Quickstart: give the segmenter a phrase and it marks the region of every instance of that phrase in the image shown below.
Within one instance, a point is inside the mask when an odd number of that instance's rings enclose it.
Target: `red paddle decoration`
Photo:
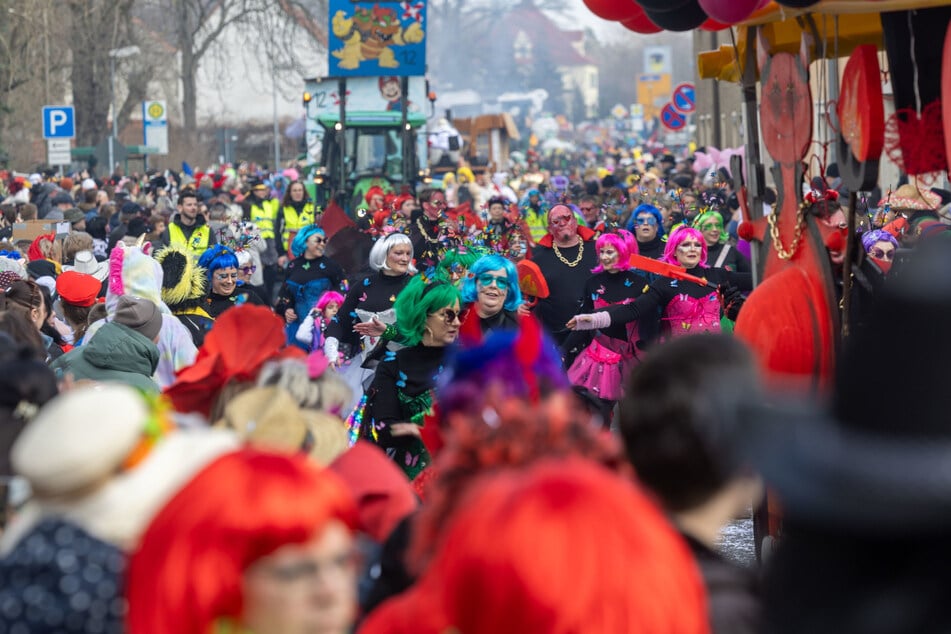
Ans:
[[[674,265],[649,258],[633,253],[630,257],[630,265],[639,270],[679,280],[693,282],[702,286],[714,286],[705,279],[687,273],[685,268]]]

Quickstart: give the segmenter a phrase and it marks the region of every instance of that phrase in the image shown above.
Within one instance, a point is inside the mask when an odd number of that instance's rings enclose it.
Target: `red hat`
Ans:
[[[70,270],[59,275],[56,280],[56,290],[62,301],[68,304],[81,307],[88,307],[95,304],[103,284],[92,275]]]

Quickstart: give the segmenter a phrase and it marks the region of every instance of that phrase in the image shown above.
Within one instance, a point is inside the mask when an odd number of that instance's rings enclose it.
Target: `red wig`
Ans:
[[[709,631],[705,592],[700,573],[685,543],[646,494],[629,482],[587,461],[575,458],[541,462],[527,470],[507,471],[479,482],[460,509],[431,568],[407,595],[384,605],[367,620],[360,634],[387,632],[437,633],[451,628],[467,634],[542,632],[553,634],[614,634],[620,632],[660,634],[703,634]],[[421,617],[414,624],[409,616],[414,612]]]
[[[242,573],[253,563],[282,546],[312,540],[329,520],[340,520],[352,529],[356,526],[356,510],[346,486],[331,472],[325,471],[301,455],[279,455],[246,448],[220,457],[200,472],[153,518],[129,564],[127,586],[129,609],[127,625],[130,634],[209,634],[218,618],[240,620],[243,607]]]

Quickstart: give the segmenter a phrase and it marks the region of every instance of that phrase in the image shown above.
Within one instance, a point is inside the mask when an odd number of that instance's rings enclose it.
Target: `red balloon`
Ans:
[[[725,24],[717,21],[712,18],[708,18],[699,28],[704,31],[720,31],[728,28],[731,26],[729,24]]]
[[[760,0],[699,0],[700,5],[708,16],[714,20],[726,24],[734,24],[742,21],[748,17],[758,6]]]
[[[639,15],[619,22],[626,28],[636,33],[643,34],[651,34],[660,32],[663,30],[652,22],[641,10]]]
[[[632,0],[583,0],[585,4],[592,13],[605,20],[616,21],[622,21],[636,16],[641,12],[641,8]]]

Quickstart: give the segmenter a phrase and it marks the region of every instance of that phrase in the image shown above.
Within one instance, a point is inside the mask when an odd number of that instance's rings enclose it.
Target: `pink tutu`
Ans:
[[[597,335],[590,345],[575,359],[568,371],[567,375],[572,384],[585,387],[600,399],[618,401],[623,393],[623,384],[636,362],[636,358],[633,345],[629,342],[601,335]]]
[[[717,333],[721,332],[720,316],[721,308],[716,292],[701,298],[694,298],[682,293],[676,297],[667,305],[663,319],[669,324],[669,338],[702,333]]]

